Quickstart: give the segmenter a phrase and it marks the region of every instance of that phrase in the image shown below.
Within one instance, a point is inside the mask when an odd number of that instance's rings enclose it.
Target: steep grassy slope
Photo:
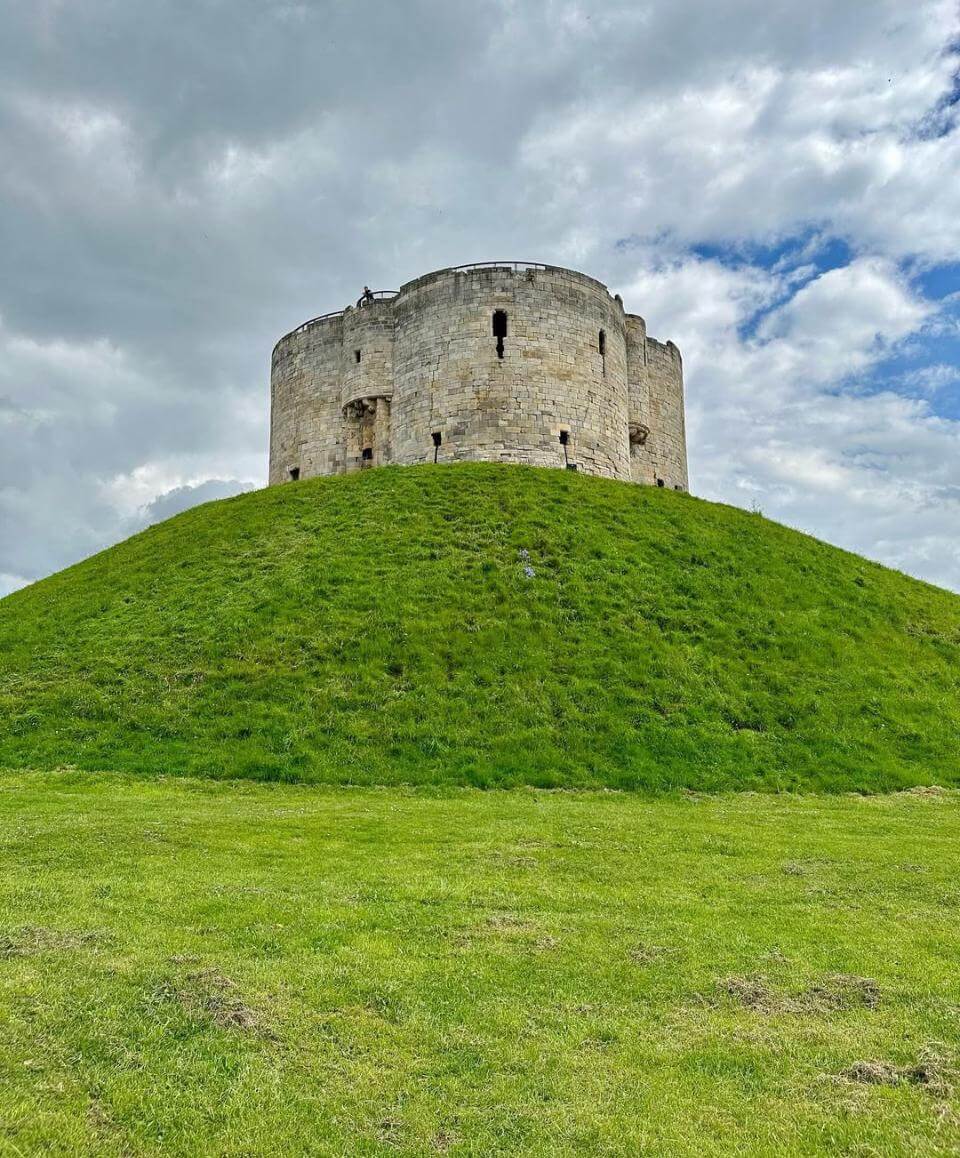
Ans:
[[[387,470],[285,486],[194,509],[0,603],[0,764],[334,781],[618,786],[645,788],[795,787],[878,790],[920,782],[960,783],[960,599],[751,515],[681,495],[552,471],[475,465]]]

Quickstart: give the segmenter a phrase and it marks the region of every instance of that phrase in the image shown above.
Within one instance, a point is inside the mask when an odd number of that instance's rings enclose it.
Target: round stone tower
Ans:
[[[306,322],[277,342],[272,358],[270,484],[391,463],[497,461],[573,469],[623,480],[687,489],[681,355],[675,345],[648,338],[642,317],[625,313],[621,299],[585,274],[547,265],[512,262],[479,264],[440,270],[407,283],[397,292],[383,290],[353,307]]]

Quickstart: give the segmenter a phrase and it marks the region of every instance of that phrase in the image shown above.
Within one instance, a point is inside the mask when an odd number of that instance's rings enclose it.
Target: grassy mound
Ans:
[[[337,782],[586,785],[650,789],[797,788],[884,790],[916,783],[960,783],[960,599],[744,512],[673,493],[558,472],[488,465],[381,470],[260,491],[190,511],[0,602],[0,765],[125,770]]]

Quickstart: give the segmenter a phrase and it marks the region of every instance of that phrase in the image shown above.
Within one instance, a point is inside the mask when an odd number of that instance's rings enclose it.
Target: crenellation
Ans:
[[[681,358],[676,345],[649,338],[643,318],[624,312],[622,301],[592,277],[556,267],[500,263],[436,271],[406,283],[398,292],[305,324],[279,341],[273,355],[270,482],[357,470],[387,464],[491,460],[557,467],[574,466],[585,473],[687,489]],[[496,310],[506,314],[506,334],[497,332]]]

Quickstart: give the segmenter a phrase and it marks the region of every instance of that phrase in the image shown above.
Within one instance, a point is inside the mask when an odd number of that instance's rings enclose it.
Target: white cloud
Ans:
[[[895,29],[882,17],[894,15],[886,4],[865,12],[863,34],[847,59],[836,59],[827,29],[844,18],[823,13],[822,60],[811,60],[801,45],[779,45],[779,53],[745,51],[735,66],[719,51],[720,68],[703,43],[694,60],[702,69],[680,68],[673,84],[598,85],[587,94],[541,114],[522,142],[521,161],[530,178],[542,182],[549,211],[560,220],[587,212],[622,232],[650,239],[668,234],[684,243],[769,241],[815,225],[848,238],[854,246],[891,257],[960,258],[960,216],[955,175],[960,169],[960,137],[956,134],[924,138],[917,132],[925,117],[951,85],[958,63],[943,47],[958,27],[957,11],[937,0],[900,16]],[[758,14],[751,4],[723,5],[724,17],[736,31],[751,15],[767,30],[783,13]],[[655,24],[664,21],[665,6],[654,6]]]
[[[685,260],[640,273],[630,295],[656,304],[654,333],[683,334],[693,489],[706,497],[758,506],[769,516],[937,582],[960,587],[960,548],[955,531],[960,522],[960,423],[935,415],[927,399],[861,391],[860,377],[929,320],[933,308],[914,293],[895,267],[883,259],[863,258],[807,282],[784,301],[782,276],[754,267],[729,268],[716,261]],[[739,329],[759,307],[777,301],[754,338],[742,339]],[[912,556],[910,542],[921,544]]]
[[[919,391],[926,394],[933,395],[937,392],[960,382],[960,367],[943,363],[933,363],[910,371],[903,375],[902,380],[905,386]]]
[[[768,316],[758,330],[761,344],[779,340],[781,370],[787,357],[796,358],[797,370],[808,380],[831,382],[871,366],[901,339],[917,330],[932,310],[913,295],[891,262],[862,257],[841,268],[833,269],[802,286],[788,302]]]
[[[386,288],[441,265],[503,257],[570,263],[609,282],[659,335],[681,345],[688,379],[692,481],[701,494],[751,504],[813,532],[960,588],[960,561],[951,540],[957,514],[957,425],[936,413],[958,384],[942,353],[920,365],[925,342],[957,337],[957,317],[920,298],[907,274],[960,258],[960,136],[938,104],[951,89],[958,59],[945,48],[960,30],[955,0],[807,0],[731,0],[712,6],[685,0],[479,0],[475,3],[260,4],[250,0],[192,6],[175,20],[145,0],[46,1],[5,8],[0,75],[0,573],[34,578],[120,536],[134,523],[223,487],[264,481],[270,349],[277,336],[301,320],[354,299],[363,282]],[[910,372],[871,395],[871,370],[910,342]],[[752,247],[790,239],[808,246],[763,268]],[[823,245],[845,239],[840,267],[817,273]]]
[[[226,489],[226,493],[235,494],[260,484],[261,456],[245,460],[235,453],[221,452],[214,455],[183,455],[140,464],[130,471],[117,474],[101,482],[100,495],[123,519],[138,521],[158,510],[172,510],[175,495],[183,499],[192,493],[207,494],[213,489]],[[239,466],[242,473],[241,479],[228,477],[229,472]],[[178,510],[194,504],[184,503]],[[205,497],[196,501],[208,501]]]
[[[103,547],[156,517],[172,503],[153,509],[153,504],[179,488],[181,508],[192,493],[201,502],[216,488],[219,494],[235,493],[260,482],[263,471],[263,419],[243,394],[234,404],[234,393],[227,388],[197,397],[168,379],[157,365],[137,365],[136,355],[103,338],[79,341],[56,338],[45,341],[14,332],[0,320],[0,561],[7,590]],[[176,454],[156,453],[171,443],[179,444]],[[236,410],[225,423],[222,416]]]
[[[27,585],[30,581],[27,577],[0,572],[0,598]]]

